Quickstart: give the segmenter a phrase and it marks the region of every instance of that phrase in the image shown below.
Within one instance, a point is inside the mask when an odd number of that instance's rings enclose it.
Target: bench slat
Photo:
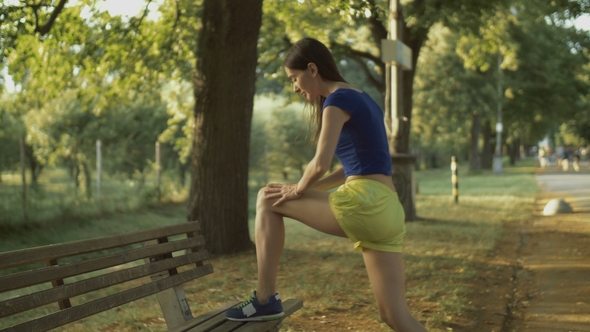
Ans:
[[[193,327],[203,323],[213,318],[218,315],[226,312],[229,308],[233,307],[240,302],[233,301],[235,302],[226,303],[220,307],[206,313],[193,318],[193,319],[182,324],[169,329],[169,332],[184,332],[189,330]]]
[[[137,287],[96,300],[88,303],[63,310],[31,321],[16,325],[0,331],[5,332],[27,331],[29,332],[46,331],[66,324],[130,302],[156,293],[168,288],[176,286],[191,280],[213,272],[211,264],[207,264],[197,268],[187,271]]]
[[[84,240],[20,250],[2,253],[0,255],[0,270],[27,265],[38,262],[76,255],[118,247],[170,236],[189,233],[193,233],[200,230],[200,226],[197,221],[189,222],[130,233],[116,235]]]
[[[130,262],[171,252],[200,246],[204,245],[204,236],[198,236],[186,239],[154,245],[149,245],[141,248],[124,251],[99,258],[92,259],[74,263],[70,263],[58,266],[46,267],[34,270],[22,272],[6,276],[0,277],[0,292],[8,291],[55,280],[86,273]]]
[[[173,268],[196,263],[208,258],[208,252],[202,249],[201,251],[180,256],[126,269],[64,285],[35,293],[0,302],[0,318],[1,318],[38,307],[86,293],[146,276]]]
[[[279,321],[256,322],[252,322],[245,325],[233,331],[235,332],[248,332],[267,331],[271,330],[281,321],[303,307],[303,301],[298,299],[289,299],[283,303],[283,308],[285,312],[285,316]]]
[[[303,306],[303,301],[298,299],[290,299],[282,303],[285,314],[283,319],[264,322],[239,322],[226,320],[225,312],[221,312],[205,322],[186,331],[187,332],[225,332],[229,331],[240,332],[249,332],[272,331],[279,325],[281,324],[282,320],[292,314]]]
[[[226,319],[226,317],[225,312],[221,312],[216,315],[210,319],[186,331],[189,332],[207,332],[212,330],[220,326],[226,322],[231,322]],[[242,324],[246,324],[243,322],[234,322],[232,323]]]
[[[211,332],[222,332],[233,331],[247,323],[243,322],[231,321],[227,320],[222,325],[210,330],[206,330],[206,331]],[[194,330],[190,330],[191,332]]]

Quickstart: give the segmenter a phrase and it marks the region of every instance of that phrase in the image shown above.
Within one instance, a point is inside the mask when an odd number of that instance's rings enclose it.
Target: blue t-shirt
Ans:
[[[367,93],[341,88],[330,94],[324,102],[323,109],[329,106],[334,106],[350,113],[350,118],[343,126],[338,142],[335,154],[340,161],[345,171],[345,176],[356,175],[383,174],[392,175],[392,162],[383,118],[384,114],[379,106]]]

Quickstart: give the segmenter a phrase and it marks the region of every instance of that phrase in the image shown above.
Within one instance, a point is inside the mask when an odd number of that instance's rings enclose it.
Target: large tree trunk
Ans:
[[[512,142],[508,144],[507,145],[509,154],[510,164],[512,166],[516,165],[516,161],[519,157],[519,151],[520,153],[519,145],[518,141],[516,139]]]
[[[90,199],[92,196],[92,181],[91,177],[90,170],[86,162],[85,161],[82,165],[83,169],[82,170],[84,175],[84,179],[85,193],[87,198]]]
[[[410,132],[412,116],[413,100],[413,84],[418,60],[421,49],[427,38],[428,28],[418,29],[414,29],[408,28],[404,20],[403,29],[403,41],[412,51],[412,70],[404,70],[402,74],[402,85],[401,89],[402,97],[402,105],[400,114],[396,115],[400,117],[398,132],[396,137],[392,137],[391,143],[394,148],[394,153],[401,153],[405,154],[409,153],[410,139]]]
[[[257,42],[262,16],[262,0],[203,0],[202,26],[199,36],[197,54],[197,64],[193,81],[195,100],[191,187],[187,219],[200,221],[207,248],[213,253],[227,253],[240,251],[252,247],[248,227],[248,160],[251,122],[255,89],[257,54]]]
[[[476,110],[473,114],[471,132],[470,151],[469,155],[470,171],[479,171],[481,167],[480,163],[479,142],[479,138],[481,131],[481,113]]]
[[[493,149],[491,144],[492,134],[491,123],[489,119],[485,119],[483,126],[483,144],[481,160],[482,169],[488,169],[488,170],[492,168],[493,158]]]

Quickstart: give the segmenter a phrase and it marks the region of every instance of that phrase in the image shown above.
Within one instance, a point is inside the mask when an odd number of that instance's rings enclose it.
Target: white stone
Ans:
[[[572,207],[566,202],[562,199],[557,199],[557,198],[549,201],[546,205],[543,211],[543,215],[547,216],[559,214],[564,213],[572,213],[573,211]]]

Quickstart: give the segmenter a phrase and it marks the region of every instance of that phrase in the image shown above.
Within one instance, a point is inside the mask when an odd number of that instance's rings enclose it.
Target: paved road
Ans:
[[[574,212],[590,212],[590,171],[585,170],[580,172],[572,172],[546,171],[542,173],[538,173],[536,176],[537,181],[541,188],[546,193],[558,197],[566,198],[566,200],[574,208]]]
[[[523,225],[520,230],[520,247],[517,261],[519,266],[515,293],[517,297],[510,322],[502,331],[529,332],[575,332],[590,331],[590,170],[587,169],[578,173],[546,170],[535,177],[543,191],[537,202],[536,210],[538,214],[534,220]],[[572,206],[574,213],[547,217],[540,215],[544,206],[551,198],[563,198]]]

